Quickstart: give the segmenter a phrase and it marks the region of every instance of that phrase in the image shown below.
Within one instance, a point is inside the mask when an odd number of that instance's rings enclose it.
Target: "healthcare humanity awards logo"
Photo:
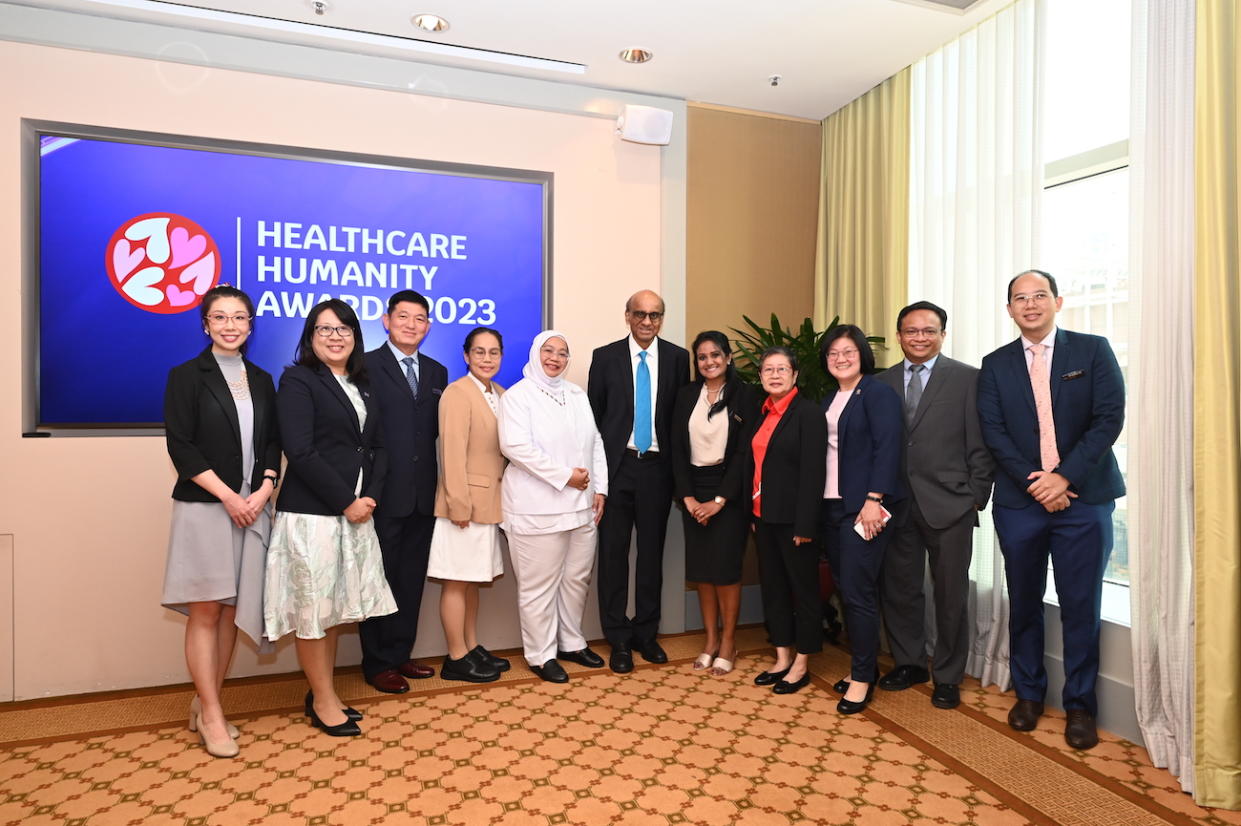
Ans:
[[[193,220],[173,213],[148,213],[131,219],[120,226],[109,241],[106,252],[106,267],[112,285],[124,299],[139,309],[158,314],[174,314],[184,312],[198,306],[202,296],[218,282],[221,266],[219,250],[215,240]]]

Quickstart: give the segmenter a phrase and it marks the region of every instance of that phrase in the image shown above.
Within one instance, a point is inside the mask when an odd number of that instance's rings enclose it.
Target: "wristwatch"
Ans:
[[[868,494],[866,498],[870,501],[875,502],[882,505],[883,503],[883,496],[878,496],[870,495]]]
[[[722,497],[717,495],[713,498],[714,503],[721,506],[725,505],[727,500]]]

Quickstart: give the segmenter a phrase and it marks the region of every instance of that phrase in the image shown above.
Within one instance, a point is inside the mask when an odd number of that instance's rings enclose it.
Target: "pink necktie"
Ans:
[[[1045,345],[1040,343],[1029,346],[1033,357],[1029,372],[1034,397],[1039,428],[1040,444],[1040,455],[1043,471],[1052,471],[1061,463],[1056,443],[1055,428],[1052,410],[1049,376],[1045,353]]]

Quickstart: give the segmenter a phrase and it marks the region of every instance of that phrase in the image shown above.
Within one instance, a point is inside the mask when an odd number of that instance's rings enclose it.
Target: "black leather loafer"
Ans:
[[[475,658],[484,662],[499,672],[506,672],[511,668],[511,664],[509,660],[497,656],[493,654],[480,644],[468,653]]]
[[[557,650],[557,659],[563,659],[590,668],[599,668],[605,665],[603,658],[589,648],[585,648],[578,651],[569,652]]]
[[[955,684],[937,683],[932,693],[931,702],[935,707],[943,709],[949,709],[956,708],[960,703],[959,686]]]
[[[1080,750],[1088,750],[1097,745],[1098,741],[1095,719],[1085,709],[1068,709],[1066,713],[1065,741],[1070,747]]]
[[[500,672],[485,661],[468,653],[463,658],[455,659],[446,656],[440,670],[440,679],[483,683],[495,681],[500,678]]]
[[[609,659],[609,666],[612,671],[616,673],[628,673],[632,671],[634,667],[631,649],[626,645],[616,645],[612,647]]]
[[[914,685],[928,682],[930,678],[927,669],[911,665],[900,665],[882,677],[878,682],[879,687],[887,691],[898,691],[907,689]]]
[[[655,639],[637,643],[633,646],[643,658],[647,662],[655,664],[662,664],[667,663],[668,659],[666,653]]]
[[[1023,699],[1018,699],[1008,714],[1008,722],[1011,728],[1018,731],[1030,731],[1036,728],[1039,717],[1043,714],[1044,707],[1041,702]]]
[[[792,682],[782,679],[775,683],[772,689],[773,693],[778,694],[788,694],[795,693],[808,684],[810,680],[810,675],[808,670],[802,677]]]
[[[790,669],[786,668],[780,671],[772,672],[765,671],[754,677],[754,684],[758,686],[770,686],[779,683],[787,674]]]
[[[566,683],[570,680],[568,675],[556,659],[550,659],[541,666],[530,666],[531,670],[538,676],[545,681],[556,683]]]

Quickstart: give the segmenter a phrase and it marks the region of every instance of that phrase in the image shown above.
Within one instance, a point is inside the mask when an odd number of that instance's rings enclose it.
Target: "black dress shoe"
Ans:
[[[589,668],[601,668],[604,664],[604,660],[596,653],[589,648],[585,648],[579,651],[569,652],[557,650],[557,658],[567,660]]]
[[[1038,718],[1042,715],[1044,708],[1042,703],[1034,700],[1018,699],[1008,715],[1008,722],[1011,728],[1018,731],[1031,731],[1037,727]]]
[[[1098,741],[1095,718],[1083,709],[1068,709],[1066,713],[1065,740],[1070,747],[1080,750],[1088,750],[1097,745]]]
[[[655,664],[662,664],[667,663],[668,659],[666,653],[655,639],[635,644],[634,647],[646,661]]]
[[[908,689],[913,685],[929,682],[930,676],[926,668],[910,665],[900,665],[882,677],[878,682],[879,687],[888,691],[898,691]]]
[[[359,711],[351,707],[346,707],[342,709],[349,720],[358,721],[363,719],[364,715]],[[313,691],[308,691],[305,697],[305,712],[308,717],[313,713]]]
[[[612,671],[616,673],[628,673],[632,671],[634,667],[631,649],[626,645],[614,645],[609,656],[609,666]]]
[[[786,668],[782,670],[773,672],[764,671],[754,678],[754,684],[758,686],[767,686],[774,685],[782,681],[790,669]]]
[[[937,683],[932,693],[931,702],[933,706],[943,709],[949,709],[956,708],[960,703],[959,687],[957,684]]]
[[[843,697],[838,701],[837,708],[838,712],[846,715],[859,713],[867,707],[873,696],[876,684],[872,682],[868,688],[865,697],[860,701],[851,701]]]
[[[499,672],[506,672],[511,668],[511,664],[509,660],[497,656],[493,654],[480,644],[473,649],[469,653],[477,659],[481,659]]]
[[[482,659],[467,653],[463,658],[456,659],[446,656],[440,670],[440,678],[446,680],[454,680],[481,683],[491,682],[499,679],[500,672]]]
[[[542,666],[530,666],[531,670],[538,676],[545,681],[556,683],[568,683],[569,677],[557,660],[553,658],[544,663]]]
[[[356,721],[348,718],[342,723],[335,725],[327,725],[320,719],[314,711],[312,706],[308,712],[308,716],[311,724],[315,727],[320,729],[329,735],[334,737],[357,736],[361,734],[361,730]]]
[[[778,694],[788,694],[795,693],[808,684],[810,680],[808,669],[802,677],[794,681],[790,682],[784,679],[780,679],[772,688],[773,693]]]
[[[851,681],[849,678],[842,678],[833,684],[832,688],[834,692],[842,695],[847,692]]]

